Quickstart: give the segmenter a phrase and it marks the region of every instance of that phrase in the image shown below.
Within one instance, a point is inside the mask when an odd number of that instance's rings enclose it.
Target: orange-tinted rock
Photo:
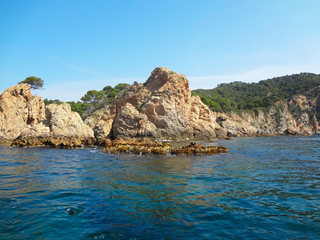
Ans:
[[[151,140],[146,138],[138,139],[134,139],[118,139],[110,142],[104,146],[104,150],[106,153],[118,155],[119,154],[127,154],[142,155],[146,154],[165,155],[210,155],[220,153],[227,153],[228,149],[221,146],[217,148],[216,146],[210,146],[206,147],[202,145],[193,143],[185,147],[179,148],[172,148],[170,143],[155,142]]]
[[[41,122],[45,117],[45,107],[43,102],[40,97],[36,96],[32,96],[29,84],[19,84],[19,85],[11,87],[6,90],[1,94],[0,99],[0,138],[6,141],[11,141],[15,139],[20,135],[22,130],[29,125],[33,126]]]
[[[91,123],[96,135],[102,138],[110,137],[114,138],[123,137],[149,137],[165,139],[166,138],[176,139],[195,138],[211,138],[216,137],[216,128],[220,128],[215,120],[215,116],[206,105],[202,103],[199,97],[192,96],[186,76],[173,72],[166,68],[157,67],[151,74],[145,84],[134,84],[125,92],[117,96],[114,102],[104,113],[109,117],[103,118],[104,114],[96,114],[84,122]]]
[[[48,105],[46,109],[46,118],[42,121],[46,124],[41,123],[32,126],[28,126],[24,128],[18,138],[13,141],[13,146],[40,146],[47,145],[55,147],[71,147],[69,148],[81,147],[84,145],[93,145],[95,142],[93,131],[91,128],[83,123],[81,118],[78,113],[72,112],[69,104],[65,103],[60,105],[52,104]]]

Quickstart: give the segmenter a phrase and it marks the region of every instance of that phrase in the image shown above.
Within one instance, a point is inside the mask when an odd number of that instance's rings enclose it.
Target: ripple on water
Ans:
[[[319,239],[320,233],[320,149],[319,144],[320,136],[303,137],[248,138],[217,142],[224,145],[230,149],[229,154],[199,157],[181,156],[114,156],[105,154],[97,148],[89,149],[66,150],[43,148],[38,149],[0,148],[0,238],[5,239],[232,239]]]
[[[74,207],[67,207],[65,210],[65,212],[69,215],[73,216],[74,215],[79,215],[79,214],[84,212],[85,210],[86,209],[80,206],[76,207],[72,206]]]

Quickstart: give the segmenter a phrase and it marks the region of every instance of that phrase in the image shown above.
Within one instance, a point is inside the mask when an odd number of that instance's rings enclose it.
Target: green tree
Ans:
[[[100,108],[103,107],[103,106],[106,101],[105,92],[102,90],[103,91],[91,90],[87,92],[84,97],[81,98],[81,99],[84,103],[88,103],[88,104],[93,106],[95,110]]]
[[[105,92],[103,91],[91,90],[87,92],[84,97],[81,98],[82,101],[86,103],[93,103],[101,101],[104,97],[105,96]]]
[[[63,103],[63,102],[57,99],[53,100],[48,100],[47,98],[45,99],[44,100],[45,105],[54,104],[55,104],[59,105]]]
[[[44,84],[44,80],[43,80],[40,78],[38,78],[34,76],[29,76],[31,77],[28,77],[24,80],[20,82],[19,81],[19,85],[21,83],[26,83],[30,85],[32,89],[40,89],[42,88]]]
[[[121,91],[129,87],[131,85],[129,84],[124,83],[120,83],[118,84],[114,87],[114,88],[120,91]]]

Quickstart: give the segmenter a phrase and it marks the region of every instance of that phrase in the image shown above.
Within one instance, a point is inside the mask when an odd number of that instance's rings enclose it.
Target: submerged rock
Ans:
[[[207,147],[200,144],[194,143],[191,142],[189,145],[181,148],[173,148],[171,144],[169,143],[155,142],[148,139],[141,139],[137,140],[133,139],[119,139],[112,141],[107,141],[103,146],[106,153],[118,155],[121,154],[126,154],[143,155],[147,154],[164,155],[210,155],[220,153],[228,153],[228,148],[221,146],[218,147],[214,146],[209,146]]]

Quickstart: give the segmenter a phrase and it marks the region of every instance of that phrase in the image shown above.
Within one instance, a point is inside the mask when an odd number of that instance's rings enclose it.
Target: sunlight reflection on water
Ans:
[[[295,238],[315,239],[320,235],[320,216],[320,176],[319,163],[320,155],[319,136],[305,137],[246,138],[229,141],[219,140],[219,144],[229,147],[230,153],[211,156],[192,157],[188,156],[114,156],[105,154],[99,149],[64,150],[45,148],[14,148],[0,147],[0,238],[7,239],[138,239],[204,239],[208,238],[273,239]]]

